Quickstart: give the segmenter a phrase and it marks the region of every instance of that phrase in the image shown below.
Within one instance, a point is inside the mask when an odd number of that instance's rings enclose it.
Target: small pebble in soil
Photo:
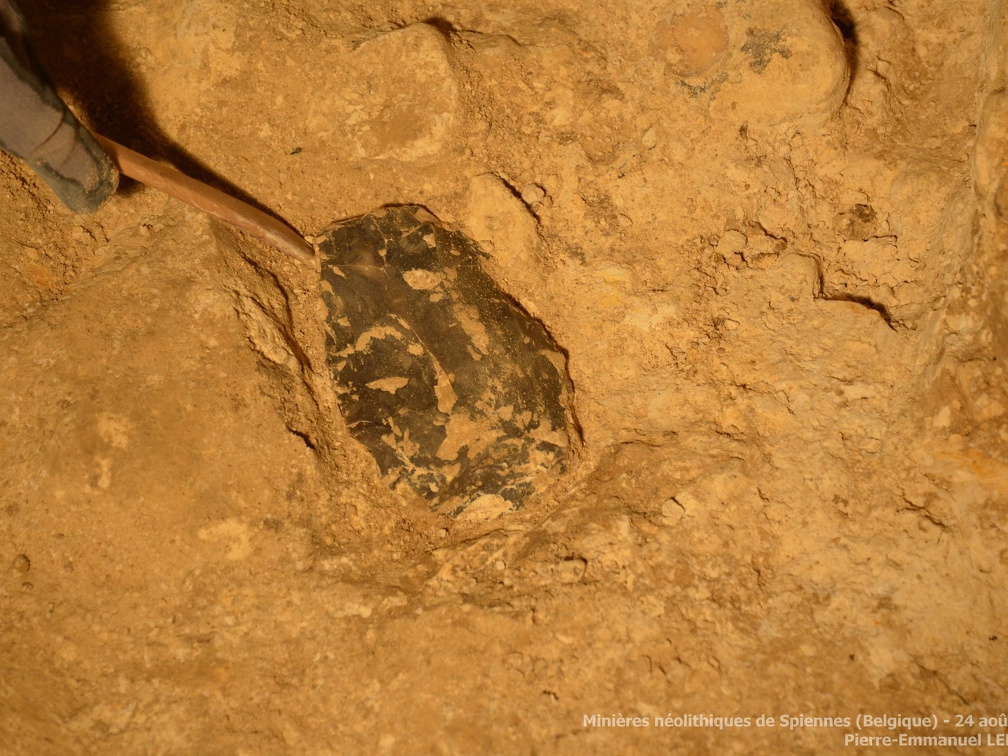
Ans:
[[[521,198],[524,203],[529,206],[541,203],[545,199],[546,194],[543,188],[537,184],[533,183],[527,183],[521,190]]]

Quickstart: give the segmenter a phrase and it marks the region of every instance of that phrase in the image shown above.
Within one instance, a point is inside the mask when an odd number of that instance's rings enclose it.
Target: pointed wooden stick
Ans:
[[[286,224],[250,205],[166,165],[159,163],[96,133],[95,138],[116,165],[121,173],[222,220],[304,263],[315,264],[315,250],[303,237]]]

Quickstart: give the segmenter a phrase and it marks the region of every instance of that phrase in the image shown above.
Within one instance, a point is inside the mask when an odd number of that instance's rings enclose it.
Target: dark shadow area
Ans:
[[[895,330],[894,322],[891,314],[886,306],[873,300],[869,297],[863,295],[847,294],[837,294],[823,298],[830,301],[845,301],[854,303],[878,312],[884,321],[891,329]]]
[[[425,19],[421,22],[436,30],[446,41],[451,42],[457,35],[459,31],[452,23],[443,17],[436,16]]]
[[[121,39],[113,27],[111,16],[112,0],[21,0],[20,4],[28,21],[37,55],[57,88],[88,127],[109,138],[152,158],[171,164],[184,173],[219,189],[281,220],[277,215],[216,172],[164,133],[151,106],[144,83],[133,62],[138,54],[131,51],[128,40]],[[128,194],[138,190],[135,181],[122,181],[120,191]]]
[[[853,16],[849,8],[843,0],[829,0],[829,11],[832,19],[844,39],[846,56],[852,80],[857,72],[857,59],[858,37],[856,24]]]

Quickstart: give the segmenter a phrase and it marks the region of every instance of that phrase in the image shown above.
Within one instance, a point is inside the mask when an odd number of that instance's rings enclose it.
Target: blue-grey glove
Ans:
[[[54,91],[33,52],[24,16],[12,0],[0,0],[0,147],[24,161],[46,182],[69,209],[78,213],[92,213],[115,193],[118,183],[118,174],[111,161],[84,126],[80,123]]]

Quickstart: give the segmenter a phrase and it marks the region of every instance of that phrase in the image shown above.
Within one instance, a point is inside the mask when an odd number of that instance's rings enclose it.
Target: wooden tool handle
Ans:
[[[315,264],[315,251],[304,238],[284,223],[252,206],[206,184],[190,177],[169,166],[159,163],[96,133],[95,138],[123,174],[218,218],[305,263]]]

